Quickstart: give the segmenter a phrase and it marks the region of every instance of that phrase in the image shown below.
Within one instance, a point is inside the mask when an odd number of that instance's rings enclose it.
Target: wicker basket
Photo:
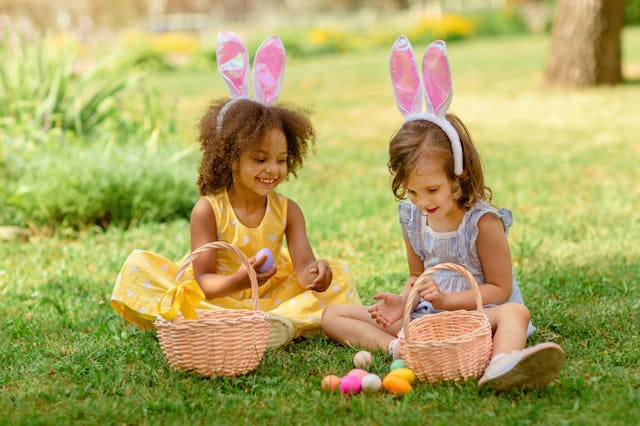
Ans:
[[[167,320],[159,316],[154,323],[157,330],[157,334],[163,353],[172,367],[182,370],[192,370],[204,376],[235,376],[245,374],[256,368],[262,359],[266,347],[269,334],[269,314],[258,310],[258,284],[255,271],[244,254],[236,247],[227,243],[218,241],[205,244],[192,252],[184,261],[176,275],[176,282],[180,281],[188,265],[202,252],[213,249],[229,249],[235,252],[247,267],[251,284],[253,310],[242,309],[196,310],[198,320],[185,320],[180,314],[172,320]]]
[[[400,356],[419,379],[429,382],[452,380],[465,380],[471,377],[480,377],[488,364],[492,349],[492,332],[489,320],[483,310],[482,299],[476,280],[464,267],[451,263],[442,263],[426,270],[422,276],[428,275],[439,270],[449,269],[459,272],[468,280],[474,293],[477,307],[476,311],[457,310],[425,315],[410,322],[410,316],[417,291],[416,285],[410,291],[404,313],[402,330],[398,334],[400,345]]]

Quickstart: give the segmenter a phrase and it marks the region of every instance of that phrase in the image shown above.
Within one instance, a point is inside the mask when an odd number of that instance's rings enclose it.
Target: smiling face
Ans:
[[[240,156],[239,160],[234,166],[232,171],[233,177],[233,185],[236,190],[244,192],[246,191],[261,196],[265,196],[272,192],[285,178],[287,174],[287,141],[283,132],[279,129],[270,129],[265,135],[262,141],[244,151]]]
[[[452,182],[450,181],[443,165],[439,162],[423,154],[418,157],[413,170],[409,172],[406,183],[407,196],[412,203],[428,216],[428,223],[431,228],[440,232],[445,232],[457,229],[465,212],[459,208],[452,194],[453,190]]]

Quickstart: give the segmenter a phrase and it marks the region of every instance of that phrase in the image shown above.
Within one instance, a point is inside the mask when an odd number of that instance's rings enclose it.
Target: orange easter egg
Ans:
[[[396,396],[401,396],[412,390],[411,384],[407,380],[402,377],[395,375],[387,374],[382,381],[382,385],[386,391]]]
[[[321,384],[321,389],[325,391],[326,392],[331,393],[337,389],[340,383],[341,378],[335,375],[327,375],[322,379]]]

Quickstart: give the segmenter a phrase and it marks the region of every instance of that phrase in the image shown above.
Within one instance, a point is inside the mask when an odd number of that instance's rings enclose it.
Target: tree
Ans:
[[[546,70],[546,78],[549,83],[566,86],[579,87],[600,84],[617,84],[622,81],[621,64],[621,35],[624,13],[624,0],[557,0],[552,31],[551,50]]]

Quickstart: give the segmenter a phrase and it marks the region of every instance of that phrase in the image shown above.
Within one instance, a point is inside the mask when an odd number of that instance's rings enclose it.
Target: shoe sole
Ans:
[[[270,326],[269,335],[267,343],[267,348],[276,348],[287,344],[292,341],[294,330],[293,326],[290,320],[280,316],[272,315],[270,318]]]
[[[539,388],[551,382],[558,376],[565,361],[565,355],[561,347],[554,343],[545,342],[524,350],[523,356],[518,364],[503,374],[494,378],[479,382],[480,389],[490,388],[496,391],[506,391],[510,389],[531,390]]]

